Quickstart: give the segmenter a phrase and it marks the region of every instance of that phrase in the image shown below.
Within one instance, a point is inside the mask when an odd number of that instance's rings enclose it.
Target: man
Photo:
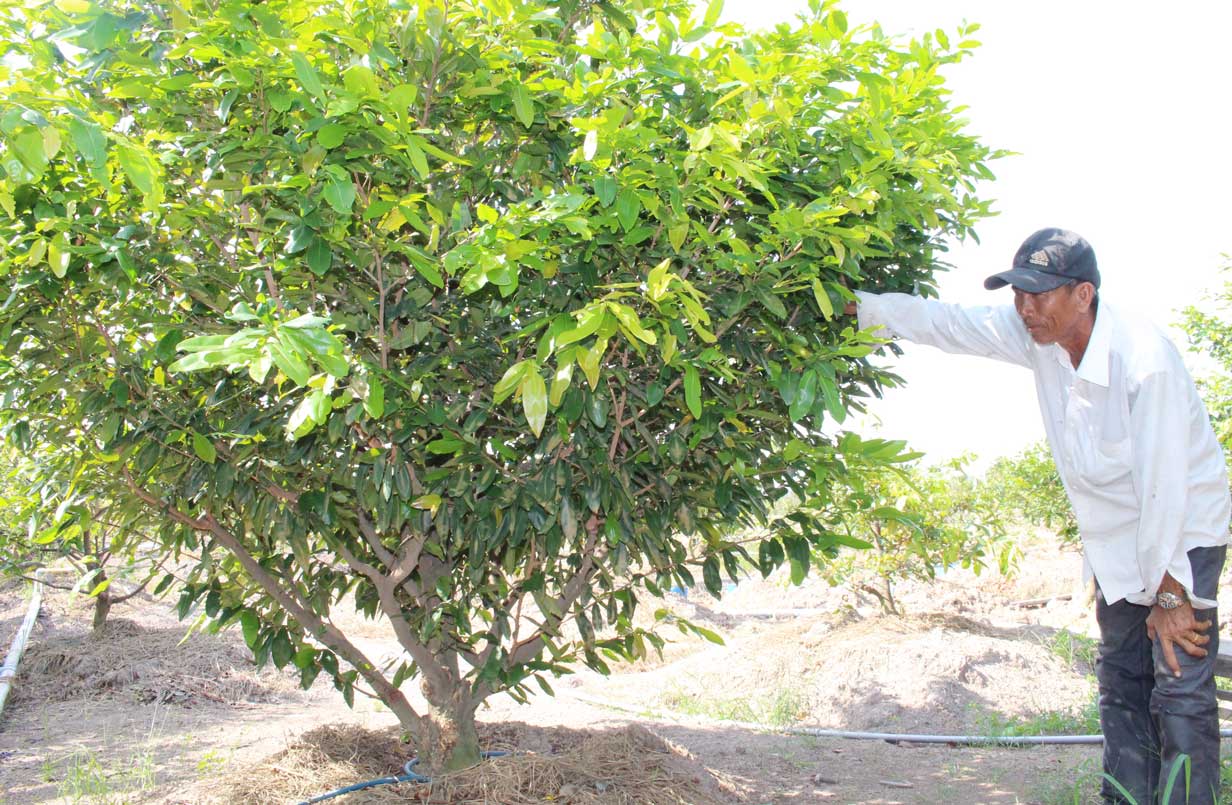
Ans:
[[[1174,345],[1153,325],[1119,312],[1098,296],[1100,277],[1091,245],[1074,233],[1049,227],[1031,235],[1015,254],[1011,269],[987,278],[985,288],[1013,287],[1014,306],[964,308],[905,295],[860,293],[847,311],[858,313],[861,328],[880,327],[895,336],[954,352],[1000,359],[1032,369],[1049,444],[1077,518],[1084,548],[1084,572],[1097,580],[1097,619],[1101,634],[1097,667],[1101,724],[1105,737],[1104,770],[1141,805],[1157,802],[1179,757],[1190,758],[1189,787],[1182,767],[1171,803],[1215,803],[1219,786],[1219,733],[1213,667],[1218,648],[1215,601],[1232,512],[1224,457],[1203,405]],[[1118,788],[1105,779],[1102,792],[1107,803],[1126,802]]]

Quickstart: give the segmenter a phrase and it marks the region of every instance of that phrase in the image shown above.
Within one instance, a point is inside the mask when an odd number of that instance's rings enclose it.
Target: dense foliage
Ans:
[[[1191,306],[1184,310],[1180,324],[1187,336],[1192,350],[1214,360],[1214,370],[1206,373],[1196,380],[1217,436],[1228,454],[1232,459],[1232,281],[1226,281],[1222,287],[1209,292],[1205,307]],[[1232,262],[1226,262],[1221,270],[1226,275],[1232,271]]]
[[[1015,541],[1006,533],[1009,510],[995,487],[968,472],[971,457],[962,457],[940,465],[906,464],[898,467],[880,462],[852,461],[842,483],[831,487],[829,498],[820,509],[821,496],[815,496],[809,514],[848,534],[850,546],[869,549],[861,552],[837,552],[832,548],[817,553],[819,571],[832,583],[844,583],[857,590],[871,594],[888,614],[903,614],[894,592],[895,583],[906,580],[930,580],[947,570],[958,566],[979,573],[990,567],[1003,574],[1013,571],[1020,552]]]
[[[1076,544],[1079,540],[1078,525],[1071,505],[1051,452],[1046,442],[1041,441],[1029,446],[1017,455],[996,460],[986,474],[985,484],[989,486],[992,495],[999,499],[1004,507],[1019,514],[1027,523],[1053,530],[1065,543]]]
[[[683,2],[404,2],[187,0],[175,4],[61,2],[8,8],[0,17],[6,107],[0,117],[0,267],[13,288],[0,310],[5,428],[13,445],[51,450],[61,477],[77,478],[124,523],[143,522],[165,551],[191,563],[180,605],[224,624],[239,622],[258,659],[300,668],[306,685],[324,671],[349,700],[361,683],[414,733],[427,768],[464,766],[478,757],[472,715],[484,697],[567,672],[570,662],[642,655],[658,639],[632,626],[637,594],[700,576],[714,590],[746,551],[723,535],[755,523],[767,534],[751,561],[807,570],[811,552],[841,543],[846,532],[802,514],[772,521],[767,507],[789,491],[807,503],[843,473],[846,459],[893,460],[895,447],[835,436],[848,411],[893,379],[870,362],[871,342],[836,313],[854,288],[929,288],[944,238],[966,235],[987,208],[971,191],[991,153],[962,131],[940,74],[973,44],[938,33],[907,44],[848,26],[842,11],[820,2],[797,24],[750,36]],[[351,594],[364,612],[384,615],[407,653],[382,669],[328,617]],[[399,687],[417,677],[429,707],[414,708]]]

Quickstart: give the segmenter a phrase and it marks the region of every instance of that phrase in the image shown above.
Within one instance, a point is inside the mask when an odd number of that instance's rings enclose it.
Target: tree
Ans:
[[[71,586],[44,578],[42,582],[51,587],[82,593],[93,600],[93,631],[96,636],[104,635],[112,607],[143,593],[163,564],[154,546],[145,545],[141,534],[133,528],[133,513],[128,514],[130,523],[111,519],[117,504],[94,498],[88,490],[97,486],[55,466],[56,460],[66,458],[66,452],[36,457],[6,448],[4,464],[10,469],[0,481],[0,507],[4,518],[0,525],[0,576],[32,579],[38,569],[65,563],[76,572],[76,581]],[[117,574],[145,576],[134,588],[121,592],[112,588]]]
[[[1019,513],[1026,522],[1053,530],[1064,543],[1076,544],[1080,537],[1076,519],[1066,491],[1047,443],[1042,441],[1029,446],[1016,456],[999,458],[990,468],[986,476],[986,481],[993,493],[1008,508]]]
[[[1218,438],[1227,453],[1232,447],[1232,380],[1228,374],[1232,369],[1232,281],[1225,281],[1222,288],[1208,293],[1207,300],[1210,304],[1207,310],[1191,305],[1183,311],[1180,325],[1187,335],[1191,350],[1214,360],[1219,370],[1197,379],[1197,384]],[[1220,270],[1226,275],[1232,271],[1232,261],[1226,261]]]
[[[818,552],[815,558],[820,572],[833,583],[847,582],[874,596],[887,614],[903,614],[893,592],[894,582],[904,579],[931,580],[941,571],[956,565],[979,573],[991,565],[1004,575],[1013,569],[1018,557],[1017,545],[1005,535],[1004,504],[986,482],[967,473],[971,457],[965,456],[940,465],[901,464],[856,458],[850,461],[842,482],[831,486],[828,498],[815,497],[808,515],[846,533],[844,544],[869,551],[839,553],[834,546]],[[897,457],[909,463],[919,455],[907,453]]]
[[[632,625],[638,595],[701,575],[714,591],[749,553],[723,535],[733,526],[766,525],[768,505],[790,491],[806,501],[843,474],[844,451],[873,456],[882,448],[835,436],[848,411],[896,379],[869,361],[876,344],[836,314],[856,286],[929,291],[946,238],[967,236],[988,207],[973,192],[993,153],[963,132],[940,75],[974,45],[940,32],[906,44],[848,24],[832,3],[817,3],[799,23],[752,36],[720,23],[718,0],[698,20],[688,2],[315,2],[212,0],[99,7],[67,0],[6,12],[3,79],[10,110],[0,117],[3,266],[16,291],[0,311],[9,433],[66,452],[124,517],[141,516],[166,552],[196,557],[180,600],[182,614],[201,606],[217,627],[239,622],[258,659],[330,676],[349,702],[364,685],[400,718],[429,770],[460,768],[478,759],[474,709],[498,690],[521,696],[578,661],[605,671],[607,659],[639,656],[660,639]],[[382,669],[330,621],[329,612],[349,592],[365,613],[386,617],[406,655]],[[756,561],[807,569],[810,551],[842,537],[829,526],[799,518],[771,522]],[[418,678],[428,709],[413,708],[400,686]]]

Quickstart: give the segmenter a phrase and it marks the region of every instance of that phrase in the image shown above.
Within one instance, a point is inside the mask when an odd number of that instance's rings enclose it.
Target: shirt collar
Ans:
[[[1109,359],[1113,326],[1111,312],[1107,310],[1107,306],[1104,300],[1100,300],[1091,334],[1082,360],[1076,371],[1077,375],[1084,380],[1105,387],[1109,386]]]

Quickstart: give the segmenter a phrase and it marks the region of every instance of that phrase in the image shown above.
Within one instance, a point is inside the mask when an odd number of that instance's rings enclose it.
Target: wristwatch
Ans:
[[[1163,609],[1168,610],[1172,610],[1181,606],[1186,601],[1185,596],[1170,592],[1159,592],[1156,597],[1156,604]]]

